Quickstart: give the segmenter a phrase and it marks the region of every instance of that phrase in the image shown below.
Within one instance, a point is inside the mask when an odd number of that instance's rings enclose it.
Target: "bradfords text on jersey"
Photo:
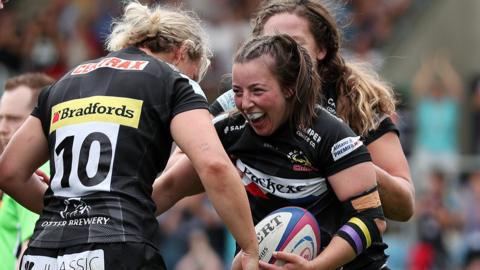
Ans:
[[[50,132],[52,132],[59,128],[70,125],[95,122],[106,122],[128,126],[134,128],[138,128],[139,121],[144,101],[130,98],[106,96],[92,96],[90,97],[70,100],[57,104],[52,107],[51,113]]]
[[[59,120],[76,116],[81,116],[93,114],[105,114],[112,115],[114,114],[122,117],[133,118],[134,114],[134,110],[128,109],[124,104],[120,107],[106,106],[102,105],[98,102],[94,103],[90,103],[87,107],[75,109],[71,109],[67,107],[62,109],[61,111],[55,112],[52,121],[53,124]]]

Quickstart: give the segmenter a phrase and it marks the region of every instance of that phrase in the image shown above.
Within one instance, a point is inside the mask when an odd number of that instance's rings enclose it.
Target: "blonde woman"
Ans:
[[[150,8],[137,2],[132,2],[126,6],[122,18],[115,22],[106,46],[111,52],[107,56],[83,63],[75,67],[57,82],[42,92],[36,108],[7,146],[0,160],[0,188],[24,205],[41,215],[21,263],[21,269],[62,269],[73,266],[91,269],[165,269],[163,260],[158,251],[159,228],[154,214],[155,204],[150,197],[155,176],[163,169],[169,156],[173,140],[191,159],[213,204],[244,251],[242,255],[244,269],[258,269],[258,246],[246,195],[237,173],[224,151],[211,122],[205,97],[196,80],[201,79],[209,63],[209,52],[199,21],[190,14],[157,6]],[[50,158],[52,177],[49,187],[32,177],[33,171]]]

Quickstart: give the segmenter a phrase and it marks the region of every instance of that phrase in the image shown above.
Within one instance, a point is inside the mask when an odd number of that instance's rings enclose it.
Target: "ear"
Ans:
[[[322,61],[325,57],[327,53],[327,50],[323,47],[322,47],[318,49],[316,53],[316,59],[318,62]]]
[[[182,43],[180,47],[175,48],[173,52],[174,52],[173,64],[176,65],[182,61],[187,57],[188,57],[188,46],[184,43]]]
[[[291,98],[294,94],[294,90],[290,88],[286,89],[286,90],[284,94],[285,98],[287,99]]]

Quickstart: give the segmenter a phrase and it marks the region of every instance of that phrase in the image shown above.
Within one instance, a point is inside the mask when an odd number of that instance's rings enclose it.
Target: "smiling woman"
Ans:
[[[287,95],[292,95],[292,93],[283,93],[277,81],[268,69],[262,68],[260,66],[266,66],[265,62],[273,60],[269,57],[265,56],[243,64],[237,64],[233,66],[233,90],[235,94],[235,103],[248,120],[250,125],[258,135],[266,136],[271,135],[280,125],[286,121],[287,114],[286,105],[286,99]]]
[[[357,135],[346,125],[317,104],[320,80],[306,49],[298,45],[289,35],[275,35],[255,38],[247,42],[239,51],[234,59],[232,78],[236,111],[218,116],[214,120],[216,130],[224,147],[243,177],[242,181],[248,195],[252,216],[256,224],[274,210],[288,206],[303,207],[312,213],[320,225],[322,253],[310,261],[290,253],[280,252],[275,255],[276,259],[285,261],[284,269],[335,269],[362,255],[368,247],[382,243],[381,236],[386,226],[376,185],[375,173],[369,153]],[[185,193],[185,189],[192,189],[195,185],[191,175],[187,177],[184,172],[191,172],[188,159],[183,158],[161,175],[154,185],[153,197],[162,196],[162,202],[168,205]],[[361,268],[347,269],[383,269],[387,257],[382,252],[368,256]],[[261,262],[262,269],[277,269],[276,266]],[[234,269],[238,269],[239,257],[234,260]],[[158,209],[164,209],[165,205],[157,204]]]
[[[255,43],[246,43],[244,50],[240,51],[235,58],[232,70],[232,83],[235,96],[235,105],[247,118],[257,134],[265,136],[270,135],[284,123],[288,121],[292,125],[297,125],[302,128],[310,126],[313,120],[314,112],[320,94],[315,87],[320,87],[320,80],[314,71],[310,57],[303,58],[301,54],[289,52],[279,53],[282,49],[280,41],[267,45],[261,48],[248,47]],[[299,50],[304,50],[302,46]]]

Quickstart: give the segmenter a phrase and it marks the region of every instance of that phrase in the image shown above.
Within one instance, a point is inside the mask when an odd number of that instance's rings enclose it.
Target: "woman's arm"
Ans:
[[[387,218],[398,221],[407,221],[413,216],[414,210],[415,192],[413,183],[411,178],[409,166],[401,146],[398,136],[393,132],[388,132],[367,146],[374,164],[375,168],[378,187],[384,213]]]
[[[0,160],[0,188],[6,192],[18,202],[33,212],[40,213],[43,208],[43,196],[48,186],[33,172],[48,160],[48,150],[47,141],[44,135],[40,121],[38,118],[30,116],[15,134],[2,154]]]
[[[170,164],[160,176],[154,181],[153,188],[152,197],[156,204],[156,214],[157,216],[168,210],[180,200],[185,197],[195,195],[204,192],[204,188],[200,179],[192,164],[186,155],[177,148],[172,155],[175,161],[173,162],[169,159],[168,165]]]
[[[192,162],[193,166],[198,174],[209,198],[215,208],[243,251],[247,254],[249,259],[245,261],[243,269],[258,269],[258,244],[246,193],[239,176],[224,149],[213,125],[208,111],[199,109],[184,112],[177,115],[173,118],[170,128],[174,139],[177,144]]]

